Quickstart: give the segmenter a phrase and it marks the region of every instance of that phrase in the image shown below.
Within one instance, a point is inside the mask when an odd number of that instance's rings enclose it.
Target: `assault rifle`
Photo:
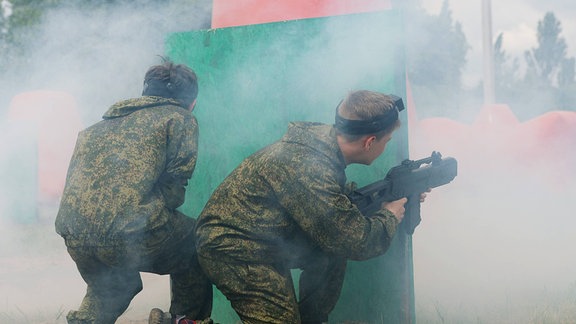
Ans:
[[[361,188],[355,190],[348,195],[350,199],[359,209],[364,215],[368,216],[380,209],[383,202],[393,201],[405,197],[408,199],[405,207],[405,215],[402,222],[405,230],[409,234],[413,234],[415,227],[421,222],[420,211],[420,195],[429,189],[444,185],[452,181],[457,176],[457,161],[452,157],[443,158],[439,152],[432,152],[430,157],[414,161],[406,159],[401,164],[390,169],[385,178]]]

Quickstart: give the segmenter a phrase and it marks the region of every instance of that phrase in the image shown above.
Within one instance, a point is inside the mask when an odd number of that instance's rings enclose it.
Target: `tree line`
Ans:
[[[406,55],[406,68],[413,91],[413,96],[422,117],[435,116],[458,117],[463,107],[482,104],[482,83],[470,89],[463,88],[462,78],[470,46],[462,29],[461,23],[453,19],[449,1],[445,0],[439,13],[435,15],[426,12],[420,4],[420,0],[407,0],[402,2],[405,23]],[[567,56],[568,45],[562,35],[562,25],[553,12],[546,12],[537,25],[537,46],[526,50],[523,58],[511,57],[504,49],[506,34],[498,34],[494,42],[494,61],[495,91],[497,103],[509,104],[520,119],[526,119],[549,110],[576,110],[575,58]],[[23,68],[26,64],[26,43],[32,41],[41,26],[43,14],[49,10],[64,7],[73,7],[79,10],[92,10],[117,4],[145,5],[146,1],[128,0],[0,0],[0,73],[5,76],[9,72]],[[182,6],[201,3],[211,5],[211,0],[165,0],[172,2],[180,2]],[[521,70],[520,58],[524,60],[525,70]],[[159,0],[146,0],[152,2]]]
[[[458,117],[464,107],[481,107],[483,98],[483,84],[481,83],[471,89],[464,89],[462,82],[462,72],[466,65],[466,57],[470,47],[462,30],[461,23],[453,20],[449,2],[445,0],[439,14],[431,15],[424,11],[417,0],[408,0],[406,7],[406,33],[407,71],[412,86],[414,99],[420,115],[424,117],[435,116]],[[494,60],[495,94],[497,103],[508,104],[520,120],[526,120],[550,110],[576,110],[576,99],[575,58],[567,55],[568,46],[562,34],[562,25],[553,12],[546,12],[538,22],[536,31],[537,46],[524,51],[525,70],[521,69],[520,58],[513,58],[504,50],[505,36],[502,32],[496,38],[493,45]]]

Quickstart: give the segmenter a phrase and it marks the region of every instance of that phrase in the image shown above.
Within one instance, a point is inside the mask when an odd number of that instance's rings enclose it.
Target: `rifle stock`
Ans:
[[[420,222],[420,195],[429,189],[441,186],[449,183],[457,176],[457,161],[453,158],[449,157],[443,158],[439,152],[432,152],[431,156],[420,160],[404,160],[400,165],[396,166],[389,170],[385,178],[377,181],[364,187],[357,189],[348,195],[350,199],[359,209],[364,215],[369,216],[380,209],[383,202],[393,201],[406,197],[408,200],[405,206],[405,215],[402,222],[407,234],[413,234],[415,228]]]

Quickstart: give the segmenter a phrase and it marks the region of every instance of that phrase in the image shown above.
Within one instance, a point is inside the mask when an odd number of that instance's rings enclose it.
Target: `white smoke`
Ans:
[[[38,141],[34,133],[44,126],[66,128],[77,122],[77,116],[64,116],[56,121],[36,120],[28,123],[14,120],[8,110],[12,99],[21,94],[37,95],[39,90],[71,96],[77,105],[77,111],[84,126],[97,122],[111,104],[121,99],[140,96],[144,72],[149,66],[162,62],[159,56],[165,53],[165,37],[173,32],[194,30],[209,27],[211,5],[198,1],[171,0],[163,2],[143,1],[120,5],[103,5],[84,10],[71,6],[52,9],[43,16],[41,24],[25,43],[27,56],[13,61],[20,62],[4,73],[0,81],[0,148],[2,156],[0,167],[2,179],[0,189],[0,323],[23,323],[27,322],[66,323],[65,316],[69,309],[77,309],[85,292],[85,285],[66,251],[63,241],[54,231],[53,221],[57,210],[57,202],[38,204],[36,157]],[[131,307],[117,323],[125,323],[130,319],[145,319],[150,308],[169,306],[169,285],[165,276],[144,275],[144,291],[135,298]],[[3,18],[11,13],[10,1],[2,0]],[[15,3],[12,10],[19,9]]]

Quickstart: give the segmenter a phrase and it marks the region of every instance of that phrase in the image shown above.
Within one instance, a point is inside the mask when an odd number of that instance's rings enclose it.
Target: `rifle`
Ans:
[[[420,213],[420,195],[429,189],[444,185],[452,181],[457,176],[457,161],[452,157],[443,158],[439,152],[432,152],[431,156],[416,161],[405,159],[400,165],[396,166],[389,170],[385,178],[353,191],[348,196],[351,200],[366,217],[381,209],[381,203],[396,200],[406,197],[408,199],[405,208],[405,215],[402,222],[407,233],[411,235],[421,220]]]

